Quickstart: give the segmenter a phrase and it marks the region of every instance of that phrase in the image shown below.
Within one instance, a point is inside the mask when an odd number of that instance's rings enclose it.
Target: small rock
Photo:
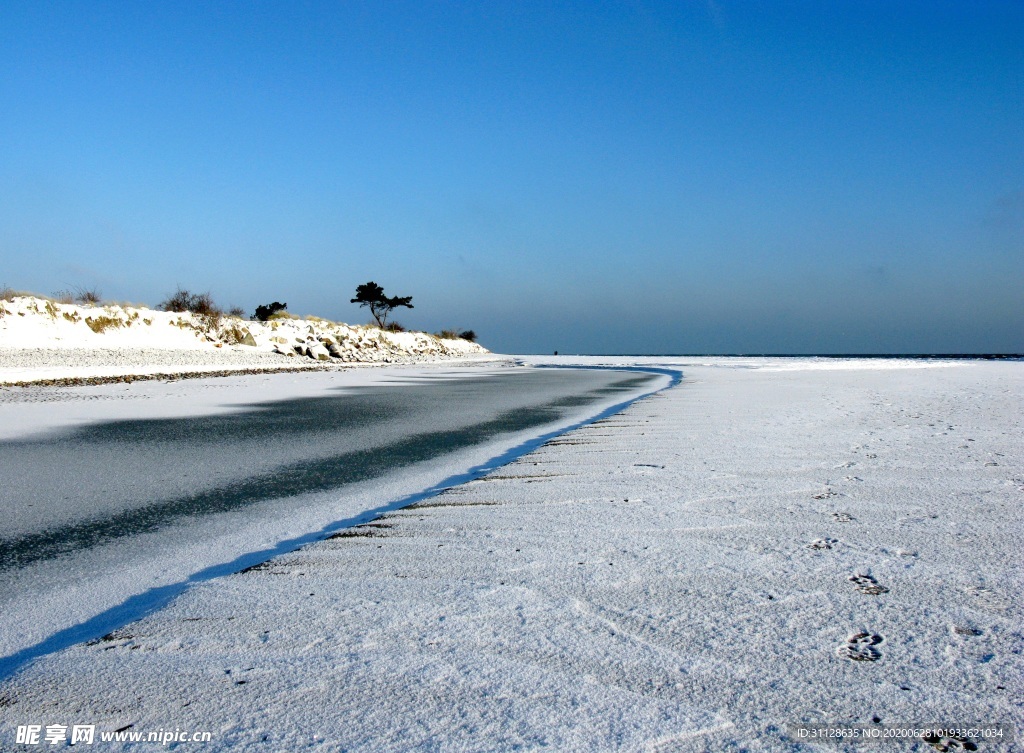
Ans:
[[[327,347],[320,343],[312,343],[307,345],[305,354],[314,359],[324,361],[330,359],[330,354]]]

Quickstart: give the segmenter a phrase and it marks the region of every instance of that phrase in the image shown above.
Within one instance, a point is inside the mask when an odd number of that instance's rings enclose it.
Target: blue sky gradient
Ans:
[[[1017,2],[288,2],[0,2],[0,261],[0,284],[45,293],[72,286],[97,286],[107,298],[155,304],[180,285],[243,308],[282,299],[293,312],[362,323],[366,312],[348,303],[357,284],[374,279],[390,294],[413,295],[416,309],[399,311],[401,322],[416,329],[473,328],[494,351],[615,353],[1024,352],[1024,4]]]

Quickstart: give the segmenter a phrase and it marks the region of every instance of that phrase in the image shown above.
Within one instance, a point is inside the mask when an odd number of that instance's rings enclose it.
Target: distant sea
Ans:
[[[650,353],[646,354],[626,353],[614,354],[571,354],[575,355],[589,355],[597,357],[664,358],[736,357],[791,358],[872,359],[968,360],[991,360],[1024,361],[1024,353],[980,353],[976,354],[958,353],[943,353],[927,354],[915,353],[893,354],[829,353],[816,354],[760,353]]]

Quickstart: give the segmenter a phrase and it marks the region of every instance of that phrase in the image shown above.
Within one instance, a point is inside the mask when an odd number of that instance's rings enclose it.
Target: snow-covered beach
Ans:
[[[0,686],[3,744],[10,745],[18,724],[96,725],[97,730],[210,732],[203,750],[836,750],[844,744],[809,740],[791,726],[798,723],[894,726],[1017,724],[1022,720],[1022,503],[1024,499],[1024,370],[1020,363],[811,359],[535,359],[521,359],[533,365],[639,366],[680,370],[685,380],[618,413],[556,437],[491,473],[242,572],[197,583],[166,607],[91,642],[42,655]],[[894,749],[931,751],[964,743],[902,739]],[[967,740],[982,750],[1014,750],[1005,737]],[[173,385],[184,400],[209,389],[200,381]],[[126,741],[107,749],[147,749]]]

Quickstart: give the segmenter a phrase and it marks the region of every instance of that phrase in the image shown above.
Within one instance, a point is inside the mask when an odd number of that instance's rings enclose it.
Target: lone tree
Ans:
[[[355,298],[351,299],[350,303],[358,303],[362,306],[369,307],[371,313],[380,328],[385,328],[388,316],[394,308],[401,307],[413,308],[411,301],[413,296],[401,297],[389,297],[385,295],[382,287],[372,281],[357,286]]]

